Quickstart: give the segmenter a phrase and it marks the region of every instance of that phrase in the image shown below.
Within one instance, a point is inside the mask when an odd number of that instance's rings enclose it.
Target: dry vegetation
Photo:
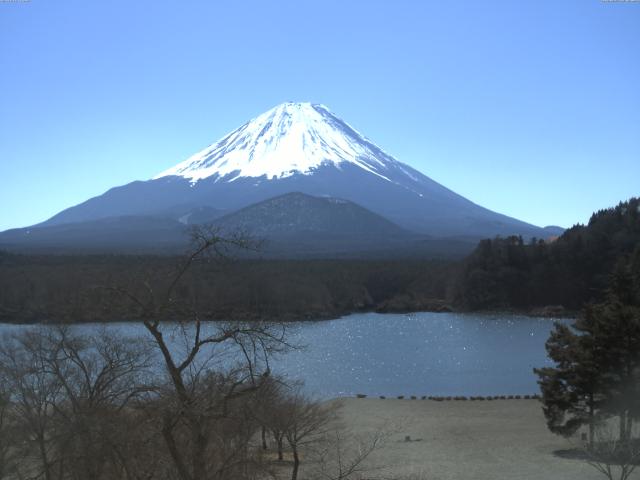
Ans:
[[[57,480],[70,479],[119,479],[236,480],[287,476],[296,480],[302,464],[316,467],[320,478],[358,478],[368,453],[352,455],[348,449],[339,449],[337,457],[329,454],[332,439],[345,437],[336,420],[337,405],[322,405],[302,394],[298,385],[288,385],[270,374],[269,357],[293,347],[287,343],[284,325],[257,322],[201,323],[195,304],[176,292],[194,264],[212,251],[219,257],[223,248],[249,246],[242,237],[219,237],[215,231],[194,231],[194,249],[162,283],[143,282],[141,288],[108,287],[110,294],[125,298],[148,334],[144,337],[118,337],[107,328],[94,335],[81,334],[68,326],[42,326],[6,334],[0,347],[0,478]],[[176,324],[163,324],[162,318],[190,319]],[[169,337],[180,338],[182,349],[170,343]],[[379,444],[379,437],[371,438],[372,452]]]

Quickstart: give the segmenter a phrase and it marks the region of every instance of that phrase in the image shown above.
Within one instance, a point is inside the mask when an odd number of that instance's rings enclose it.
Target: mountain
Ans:
[[[185,234],[185,224],[173,219],[158,217],[133,215],[129,216],[110,217],[79,222],[49,225],[41,225],[28,228],[14,229],[0,233],[0,249],[34,252],[58,253],[79,252],[85,253],[108,252],[143,253],[170,253],[180,249],[184,250],[185,242],[188,238]]]
[[[388,220],[350,201],[331,197],[325,198],[315,197],[298,192],[294,192],[257,203],[218,219],[213,222],[228,231],[241,230],[260,237],[278,237],[303,234],[317,235],[354,236],[360,237],[364,235],[377,238],[416,236],[394,224]]]
[[[226,232],[242,231],[267,241],[261,246],[261,251],[264,255],[281,257],[346,256],[370,256],[376,253],[385,255],[392,251],[410,246],[416,249],[422,237],[399,227],[383,217],[347,200],[330,197],[315,197],[297,192],[293,192],[257,203],[218,219],[212,223]]]
[[[90,221],[111,217],[134,216],[164,216],[177,220],[193,209],[213,208],[219,211],[233,212],[252,204],[291,192],[302,192],[311,196],[341,198],[353,202],[384,217],[405,229],[435,237],[463,236],[471,239],[516,234],[541,237],[548,236],[543,229],[486,209],[449,190],[411,167],[395,159],[321,105],[306,103],[284,103],[255,118],[227,135],[217,142],[151,179],[113,188],[103,194],[59,213],[40,225],[49,226]]]
[[[50,223],[46,222],[30,227],[6,230],[0,233],[0,249],[47,253],[51,252],[60,253],[78,252],[91,253],[108,253],[112,252],[165,254],[183,252],[189,241],[188,230],[191,225],[210,224],[229,212],[205,206],[197,207],[181,204],[155,214],[127,215],[111,216],[72,223]]]
[[[37,226],[26,229],[15,229],[0,233],[0,248],[33,252],[82,253],[152,253],[167,254],[183,252],[188,245],[190,225],[206,224],[228,234],[240,232],[250,235],[261,243],[257,256],[271,258],[291,258],[338,257],[361,258],[382,257],[389,258],[408,257],[460,257],[472,251],[473,243],[463,240],[448,239],[443,241],[408,231],[380,216],[350,201],[328,197],[313,197],[296,191],[248,206],[235,212],[222,216],[219,210],[203,207],[184,212],[184,207],[170,211],[172,216],[180,215],[178,219],[156,216],[119,216],[81,222]]]

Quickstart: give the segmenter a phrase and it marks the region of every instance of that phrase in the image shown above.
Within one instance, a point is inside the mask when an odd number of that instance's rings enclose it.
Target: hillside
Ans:
[[[633,198],[615,207],[601,210],[593,214],[587,225],[577,225],[567,230],[556,240],[551,242],[537,241],[524,242],[521,237],[500,238],[483,240],[464,263],[457,284],[456,304],[470,310],[507,308],[527,309],[552,305],[560,305],[569,310],[577,310],[587,303],[599,300],[607,287],[609,276],[618,262],[630,264],[640,276],[640,199]]]
[[[242,257],[303,259],[308,258],[462,258],[472,250],[476,242],[468,238],[437,238],[408,231],[383,217],[351,201],[330,197],[316,197],[297,192],[293,192],[265,200],[230,213],[208,207],[178,207],[163,215],[123,216],[102,218],[89,221],[54,224],[41,224],[34,227],[10,230],[0,233],[0,249],[24,253],[89,254],[151,254],[174,255],[183,253],[189,246],[191,226],[210,225],[229,234],[240,232],[250,236],[261,244],[258,252],[238,252]]]

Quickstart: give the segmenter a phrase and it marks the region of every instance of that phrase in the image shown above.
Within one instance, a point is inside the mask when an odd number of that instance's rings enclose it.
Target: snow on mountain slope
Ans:
[[[217,181],[231,182],[243,177],[260,177],[265,176],[269,179],[281,179],[296,174],[310,174],[322,165],[332,164],[339,168],[345,161],[388,181],[392,181],[384,174],[390,164],[399,164],[396,160],[382,151],[350,126],[330,112],[327,107],[318,104],[289,102],[277,106],[250,121],[215,143],[175,166],[157,175],[154,179],[170,176],[178,176],[186,178],[193,182],[214,176]]]
[[[343,198],[384,217],[405,229],[431,236],[477,238],[516,234],[544,238],[546,233],[540,228],[486,209],[459,195],[408,165],[396,160],[321,105],[289,102],[279,105],[248,122],[219,141],[150,180],[138,181],[115,187],[100,195],[63,211],[41,224],[46,226],[123,216],[160,216],[188,223],[195,221],[188,213],[203,208],[229,213],[267,199],[293,192],[301,192],[310,196]]]

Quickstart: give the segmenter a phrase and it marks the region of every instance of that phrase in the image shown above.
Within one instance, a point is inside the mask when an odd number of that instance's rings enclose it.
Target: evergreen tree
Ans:
[[[587,309],[584,319],[576,325],[593,343],[593,351],[602,372],[602,386],[606,396],[606,401],[603,407],[606,412],[619,418],[620,424],[620,440],[628,441],[634,420],[640,417],[640,303],[639,286],[635,281],[631,263],[619,263],[613,275],[606,302]]]
[[[523,239],[518,237],[498,238],[482,241],[471,255],[463,262],[455,287],[455,302],[459,307],[472,310],[483,309],[524,309],[554,305],[561,305],[570,310],[578,311],[591,302],[604,302],[610,274],[617,262],[632,255],[636,264],[640,263],[640,198],[633,198],[610,209],[602,210],[593,214],[588,225],[577,225],[567,230],[558,238],[524,244]]]
[[[592,342],[589,337],[580,335],[564,324],[556,323],[555,327],[546,343],[546,347],[549,357],[556,363],[556,367],[548,367],[534,370],[539,377],[544,413],[548,427],[552,432],[565,436],[571,436],[584,425],[589,426],[589,443],[593,442],[594,432],[601,400],[601,373],[593,354]]]
[[[546,345],[549,356],[557,366],[533,370],[538,375],[542,394],[543,410],[549,427],[552,432],[567,436],[574,434],[582,425],[589,425],[591,443],[595,424],[602,418],[614,416],[619,418],[619,439],[625,442],[629,440],[634,421],[640,417],[640,281],[636,266],[640,264],[634,260],[619,262],[612,276],[606,299],[603,303],[586,308],[584,315],[570,327],[557,323]]]

